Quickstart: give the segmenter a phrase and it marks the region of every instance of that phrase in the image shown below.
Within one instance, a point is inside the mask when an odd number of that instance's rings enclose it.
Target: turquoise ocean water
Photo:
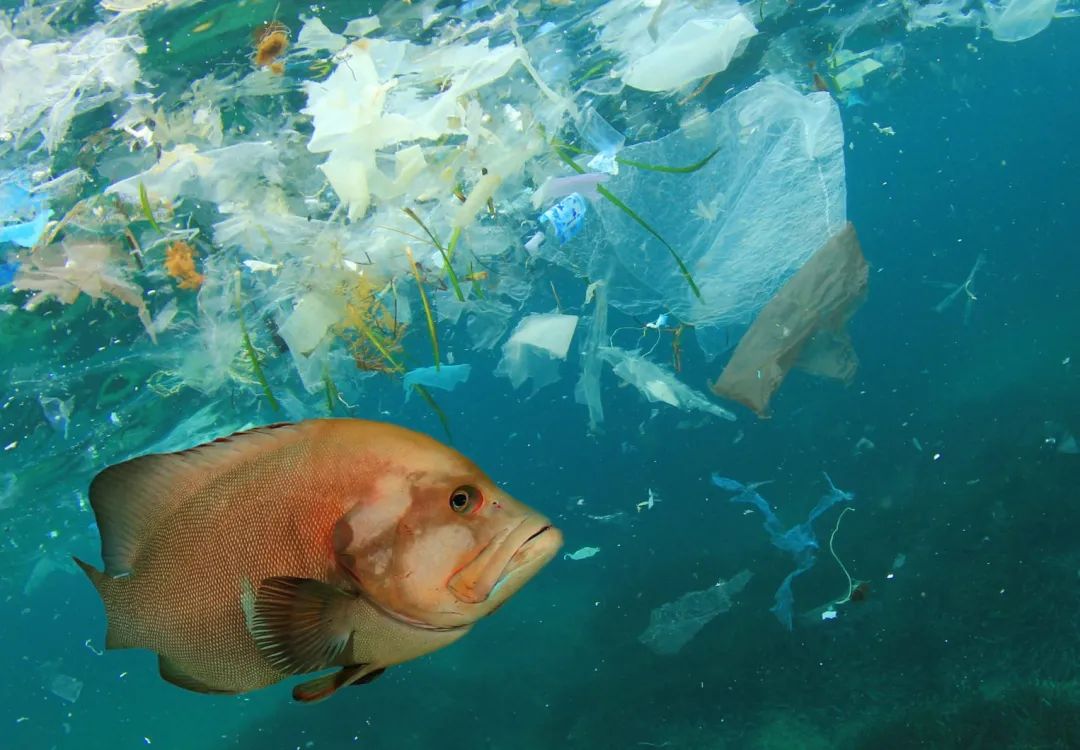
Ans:
[[[167,3],[121,15],[88,2],[0,3],[0,86],[25,106],[0,106],[0,188],[6,229],[53,213],[31,247],[2,243],[0,449],[0,747],[11,748],[893,748],[1080,748],[1080,506],[1080,401],[1080,146],[1080,7],[1061,1],[1046,28],[1020,41],[995,40],[983,5],[957,4],[948,22],[918,25],[916,3],[748,4],[742,11],[757,30],[726,69],[657,92],[621,85],[634,51],[600,45],[599,3],[204,3]],[[291,702],[286,684],[236,698],[188,693],[159,679],[153,653],[103,650],[105,619],[99,598],[69,558],[100,559],[87,485],[101,468],[144,452],[181,449],[251,425],[329,415],[388,420],[450,441],[515,496],[549,515],[566,535],[565,554],[595,546],[595,556],[556,560],[463,641],[311,707]],[[445,49],[457,44],[522,45],[552,93],[594,112],[627,138],[624,150],[688,128],[768,77],[817,102],[840,121],[846,208],[870,267],[867,297],[848,325],[860,368],[849,384],[792,372],[772,399],[767,420],[708,391],[761,305],[806,257],[773,274],[768,294],[704,334],[682,329],[677,373],[673,332],[690,298],[666,248],[602,197],[588,199],[585,232],[564,246],[593,242],[603,219],[610,247],[642,247],[647,281],[667,284],[654,302],[615,287],[604,335],[735,414],[735,422],[646,398],[604,364],[599,375],[605,418],[594,430],[575,393],[596,304],[581,302],[598,269],[523,250],[542,210],[529,197],[548,177],[572,174],[550,142],[598,150],[520,66],[462,97],[487,111],[477,130],[421,139],[432,171],[457,170],[437,198],[380,194],[352,217],[318,167],[328,152],[312,152],[311,91],[348,63],[341,48],[301,48],[302,28],[314,17],[340,35],[350,20],[378,14],[382,25],[366,37]],[[527,146],[510,140],[510,106],[536,125],[541,149],[514,165],[462,234],[454,266],[468,301],[456,321],[449,277],[426,249],[422,264],[443,360],[473,367],[464,385],[405,401],[402,384],[338,309],[303,369],[287,319],[307,293],[345,300],[344,275],[380,262],[372,232],[391,210],[418,249],[429,229],[447,245],[460,192],[477,191],[481,160],[445,156],[476,136],[489,166]],[[156,344],[121,292],[90,300],[88,280],[68,299],[32,303],[31,270],[58,267],[42,255],[44,245],[73,241],[109,243],[109,261],[93,273],[135,288],[147,307]],[[795,582],[791,630],[770,611],[793,556],[771,543],[759,512],[709,480],[713,473],[756,487],[786,529],[802,522],[832,483],[852,496],[815,520],[816,560]],[[525,315],[557,312],[581,317],[553,383],[517,388],[499,370],[505,343]],[[678,653],[656,653],[640,640],[655,609],[745,570],[753,576]],[[678,230],[691,189],[633,201],[646,184],[672,175],[624,165],[606,184],[662,236]],[[195,176],[170,196],[151,171],[163,158],[253,142],[270,145],[197,188]],[[386,273],[411,321],[394,355],[405,369],[432,365],[432,343],[414,275],[401,263]],[[290,43],[280,75],[252,63],[252,30],[273,19],[288,27]],[[165,268],[166,246],[180,238],[194,245],[202,287],[184,290]],[[47,144],[48,114],[66,107],[59,93],[27,120],[28,96],[84,89],[69,126]],[[128,50],[95,90],[78,75],[106,57],[108,42],[74,42],[96,27]],[[711,165],[683,176],[724,207],[700,232],[744,206],[725,183],[700,186]],[[859,87],[838,85],[843,49],[880,62]],[[657,28],[682,12],[708,17],[717,4],[660,7]],[[425,79],[416,89],[430,97],[467,78],[460,73]],[[222,243],[222,218],[244,214],[255,228]],[[497,338],[484,347],[475,322],[498,318]],[[254,352],[279,408],[274,410],[249,361]],[[622,3],[620,14],[658,13],[658,4]],[[26,48],[56,44],[39,70]],[[503,304],[497,316],[480,315],[484,301]],[[942,307],[981,258],[970,284]],[[668,311],[666,331],[644,326]],[[806,222],[784,228],[796,245]],[[244,259],[276,264],[278,270],[254,270]],[[787,252],[787,235],[761,252]],[[726,139],[755,138],[747,124]],[[427,228],[400,213],[413,205]],[[76,169],[70,185],[45,184]],[[792,171],[791,191],[808,189]],[[378,164],[395,173],[385,148]],[[829,91],[813,93],[818,72]]]

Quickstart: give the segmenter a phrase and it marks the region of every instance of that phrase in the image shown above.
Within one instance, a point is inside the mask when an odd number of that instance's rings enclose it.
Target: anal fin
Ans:
[[[296,685],[293,689],[293,696],[294,700],[305,703],[313,703],[326,699],[339,689],[347,686],[365,684],[372,681],[384,672],[384,668],[372,669],[372,665],[360,664],[345,667],[337,672],[333,673]]]
[[[166,657],[159,655],[159,671],[162,678],[179,687],[195,692],[210,694],[235,694],[235,691],[225,690],[211,687],[200,680],[187,674],[174,663]]]

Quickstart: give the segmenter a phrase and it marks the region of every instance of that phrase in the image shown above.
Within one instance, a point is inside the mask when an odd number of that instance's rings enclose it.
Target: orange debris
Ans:
[[[179,287],[183,289],[198,289],[206,278],[197,272],[194,259],[197,253],[190,244],[182,240],[171,242],[166,251],[165,268],[168,274],[179,282]]]

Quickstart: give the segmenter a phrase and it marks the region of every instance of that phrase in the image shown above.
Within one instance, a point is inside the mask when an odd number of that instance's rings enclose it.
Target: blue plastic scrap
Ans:
[[[451,391],[460,384],[466,382],[471,372],[471,365],[467,364],[460,365],[442,365],[438,368],[433,366],[413,369],[404,375],[403,382],[407,401],[411,394],[413,385],[418,385]]]
[[[736,480],[713,473],[711,479],[713,483],[722,490],[737,493],[729,499],[734,502],[751,504],[759,510],[764,518],[764,526],[774,546],[791,554],[797,566],[783,581],[775,593],[773,606],[770,610],[789,631],[793,629],[793,609],[794,601],[791,587],[794,579],[811,568],[816,560],[816,551],[819,546],[812,527],[813,522],[836,503],[854,501],[854,494],[838,489],[826,473],[825,478],[829,485],[829,492],[822,497],[810,512],[805,521],[785,531],[781,523],[767,502],[755,489],[756,485],[747,486]]]
[[[18,262],[5,262],[0,264],[0,287],[4,287],[13,282],[20,266]]]
[[[0,228],[0,243],[10,242],[25,248],[32,248],[38,241],[45,230],[48,221],[52,214],[51,209],[46,209],[38,213],[32,221],[6,225]]]
[[[6,222],[32,216],[40,209],[42,202],[41,196],[36,196],[25,188],[12,181],[0,185],[0,222]]]

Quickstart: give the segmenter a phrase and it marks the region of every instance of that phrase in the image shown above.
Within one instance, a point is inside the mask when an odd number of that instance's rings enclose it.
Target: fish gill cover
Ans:
[[[534,465],[559,476],[558,447],[594,446],[586,474],[608,477],[611,454],[636,455],[651,425],[678,425],[708,438],[710,467],[697,473],[703,487],[712,468],[739,476],[723,454],[755,442],[755,411],[763,415],[789,368],[850,382],[861,346],[876,346],[878,335],[848,335],[845,327],[859,302],[903,263],[876,250],[904,204],[877,199],[891,175],[855,173],[855,157],[903,138],[889,103],[924,84],[909,73],[946,42],[972,58],[993,47],[1029,55],[1033,37],[1075,27],[1076,0],[803,3],[670,0],[436,2],[309,5],[198,0],[6,2],[0,14],[0,306],[6,390],[0,505],[9,535],[5,553],[16,599],[41,595],[57,572],[71,570],[66,553],[96,538],[84,490],[94,471],[136,454],[176,450],[256,424],[328,414],[390,419],[475,444],[519,441],[503,472]],[[660,652],[677,651],[716,615],[781,582],[742,561],[680,579],[675,591],[655,591],[630,643],[657,612],[656,632],[671,635]],[[917,280],[950,283],[925,307],[967,324],[989,274],[974,246],[954,274]],[[572,506],[597,538],[578,538],[570,549],[597,549],[604,532],[642,526],[674,502],[634,509],[637,494],[618,507]],[[87,700],[81,682],[49,659],[38,680],[65,703]],[[849,219],[855,222],[870,265],[830,266],[821,250],[850,242]],[[1056,454],[1071,455],[1076,442],[1064,417],[1052,414],[1044,431]],[[823,330],[842,345],[844,367],[811,367]],[[972,84],[956,76],[935,101],[944,110],[966,107]],[[820,420],[808,443],[827,429],[804,379],[785,415],[806,409]],[[806,267],[818,282],[799,311],[785,309]],[[912,436],[904,449],[930,462],[940,451]],[[47,530],[29,497],[54,497]],[[820,466],[812,466],[793,497],[812,495]],[[603,553],[579,566],[614,558],[615,538],[604,536]],[[864,498],[864,489],[831,465],[831,475]],[[855,457],[874,455],[876,437],[859,442]],[[956,212],[956,206],[933,205],[923,215]],[[679,456],[656,472],[678,474]],[[835,390],[851,403],[858,389]]]

